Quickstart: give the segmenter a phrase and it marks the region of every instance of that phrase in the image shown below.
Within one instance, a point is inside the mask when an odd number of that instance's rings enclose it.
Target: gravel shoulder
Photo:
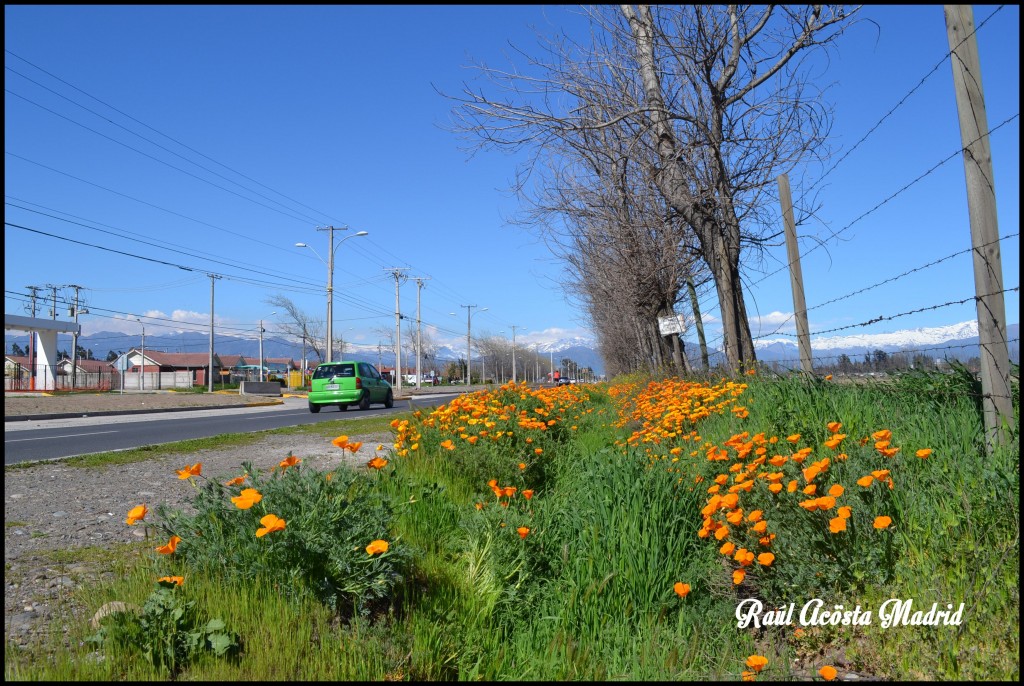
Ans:
[[[77,413],[86,414],[101,412],[115,412],[196,408],[226,407],[251,404],[262,404],[280,402],[279,398],[264,396],[229,394],[184,393],[166,391],[149,393],[136,392],[123,394],[109,393],[55,395],[49,396],[40,394],[22,395],[5,394],[5,418],[55,414]]]
[[[389,434],[351,435],[352,440],[363,440],[364,446],[355,457],[340,450],[328,438],[306,435],[269,435],[252,445],[201,450],[189,456],[158,457],[142,462],[93,468],[71,467],[60,461],[37,463],[27,467],[5,469],[5,642],[9,647],[29,644],[50,628],[52,618],[70,610],[86,622],[96,608],[68,608],[70,590],[79,585],[114,573],[111,555],[95,555],[96,549],[116,549],[117,545],[144,542],[144,527],[125,525],[126,512],[132,507],[145,503],[152,511],[160,504],[188,510],[194,488],[186,481],[179,480],[175,471],[188,463],[202,462],[202,478],[225,480],[238,475],[243,461],[251,461],[256,468],[270,469],[291,453],[302,459],[304,466],[327,470],[343,463],[362,469],[380,442],[390,447],[393,437]],[[198,398],[226,398],[238,403],[238,396],[178,396],[188,403]],[[27,398],[32,401],[50,401],[56,398]],[[10,401],[22,399],[5,398],[5,412]]]

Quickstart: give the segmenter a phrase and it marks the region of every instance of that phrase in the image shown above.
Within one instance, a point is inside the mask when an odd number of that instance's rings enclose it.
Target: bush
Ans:
[[[408,555],[402,548],[388,543],[393,511],[375,483],[376,474],[367,474],[345,467],[326,473],[300,466],[298,459],[290,456],[268,474],[261,473],[249,463],[243,463],[244,475],[223,484],[209,479],[196,491],[194,516],[160,507],[158,528],[181,539],[173,554],[193,571],[225,574],[226,578],[250,580],[271,585],[282,594],[310,591],[333,609],[368,614],[374,605],[389,598],[394,587],[401,582]],[[372,542],[377,542],[376,549],[367,550]]]

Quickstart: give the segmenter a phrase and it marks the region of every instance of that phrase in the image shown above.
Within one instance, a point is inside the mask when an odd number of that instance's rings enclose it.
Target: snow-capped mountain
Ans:
[[[844,354],[851,357],[860,356],[879,349],[887,353],[900,352],[921,352],[932,357],[953,357],[964,359],[978,355],[978,326],[976,320],[945,326],[908,329],[885,333],[811,337],[812,357],[833,360]],[[791,361],[800,358],[796,338],[772,338],[756,340],[755,345],[759,359],[765,361]],[[1007,327],[1007,336],[1010,340],[1018,338],[1019,324],[1012,324]],[[1011,357],[1015,357],[1014,350],[1019,350],[1019,345],[1011,344]]]

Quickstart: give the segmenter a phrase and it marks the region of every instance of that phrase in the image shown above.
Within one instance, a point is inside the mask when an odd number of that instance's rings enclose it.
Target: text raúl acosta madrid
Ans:
[[[964,603],[960,603],[959,608],[954,611],[951,603],[945,604],[945,609],[939,609],[939,603],[933,603],[928,610],[913,610],[913,599],[901,599],[893,598],[882,603],[874,613],[870,610],[863,610],[859,604],[852,610],[838,604],[827,609],[822,599],[811,599],[797,610],[796,602],[766,610],[759,599],[744,599],[737,605],[736,614],[737,628],[792,625],[795,617],[801,626],[871,625],[873,616],[877,616],[882,629],[897,626],[935,626],[944,625],[959,626],[963,620]]]

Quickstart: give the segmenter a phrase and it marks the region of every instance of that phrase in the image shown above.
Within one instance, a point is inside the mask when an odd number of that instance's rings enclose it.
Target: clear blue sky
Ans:
[[[580,32],[585,26],[569,7],[129,6],[5,6],[5,222],[193,269],[186,271],[7,226],[5,230],[5,312],[22,315],[27,285],[79,284],[92,314],[82,317],[83,332],[141,330],[134,317],[144,316],[148,334],[183,327],[204,330],[209,320],[210,271],[228,276],[215,283],[218,332],[256,335],[259,319],[275,322],[265,298],[282,292],[312,314],[324,316],[327,267],[309,250],[292,247],[303,241],[327,258],[327,235],[316,226],[346,225],[371,235],[346,241],[336,250],[334,329],[348,341],[377,345],[376,327],[394,327],[394,282],[385,267],[409,267],[408,275],[432,277],[423,290],[423,319],[439,341],[464,346],[465,303],[489,308],[473,318],[473,334],[517,330],[518,341],[538,342],[590,332],[556,285],[560,268],[535,236],[507,223],[519,208],[507,189],[517,159],[498,152],[465,153],[457,137],[445,129],[452,105],[434,89],[456,94],[473,76],[472,59],[507,67],[508,43],[531,49],[533,30]],[[822,249],[802,240],[807,305],[813,306],[970,247],[963,164],[958,156],[863,219],[855,220],[961,147],[948,59],[821,184],[819,217],[798,230],[821,237],[843,230]],[[839,159],[925,77],[948,51],[942,8],[870,6],[839,44],[820,80],[836,110],[833,142]],[[812,332],[970,297],[975,291],[969,254],[810,313]],[[1019,112],[1019,7],[1006,5],[978,34],[989,124],[993,127]],[[748,300],[755,335],[769,333],[793,311],[787,272],[760,280],[786,263],[783,245],[747,270]],[[1000,233],[1019,232],[1019,122],[1017,117],[992,134]],[[868,333],[957,323],[976,318],[970,303],[925,312],[844,333]],[[1019,286],[1019,238],[1002,241],[1005,286]],[[415,318],[416,287],[411,281],[401,288],[402,313]],[[1006,295],[1008,321],[1019,321],[1019,295]],[[995,6],[975,6],[977,24],[993,13]]]

